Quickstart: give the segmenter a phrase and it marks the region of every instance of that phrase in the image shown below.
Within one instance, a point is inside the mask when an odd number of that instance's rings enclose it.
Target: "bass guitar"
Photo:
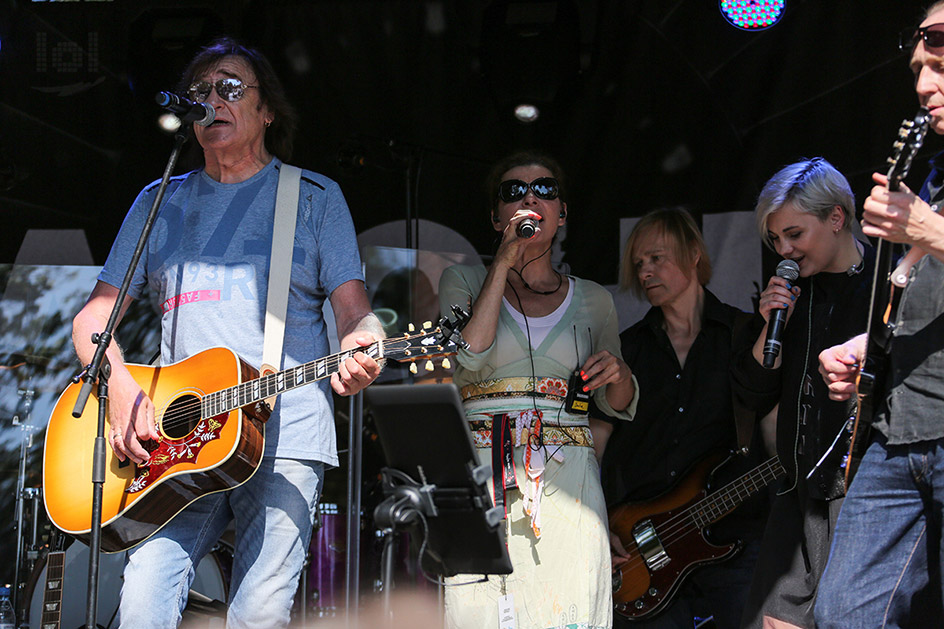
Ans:
[[[619,505],[609,511],[610,530],[619,537],[630,558],[614,574],[614,610],[628,620],[650,619],[667,608],[686,577],[699,566],[723,561],[734,556],[740,548],[740,543],[714,545],[704,535],[708,526],[729,514],[748,498],[766,487],[785,472],[776,456],[712,493],[707,493],[708,480],[724,458],[723,454],[716,453],[697,463],[675,487],[667,493],[650,501]]]
[[[849,421],[846,428],[851,434],[848,452],[843,463],[845,484],[847,491],[868,446],[870,429],[869,425],[875,409],[876,394],[883,390],[885,351],[896,317],[902,289],[906,282],[892,282],[893,244],[878,238],[876,248],[876,257],[867,327],[867,341],[865,358],[856,379],[857,405],[855,414]],[[887,187],[890,191],[898,190],[901,182],[908,174],[914,157],[924,141],[930,120],[928,110],[921,106],[913,120],[903,121],[891,155],[888,160]]]
[[[331,376],[347,358],[360,350],[373,358],[407,362],[454,354],[464,342],[458,333],[466,319],[462,317],[454,324],[444,317],[433,330],[386,339],[361,348],[345,351],[264,376],[227,348],[212,348],[168,366],[127,365],[133,377],[153,402],[159,439],[143,443],[151,457],[143,466],[121,461],[108,449],[102,511],[102,549],[107,552],[124,551],[151,536],[191,502],[206,494],[232,489],[250,478],[260,463],[264,447],[264,425],[277,395]],[[45,440],[43,475],[44,502],[51,522],[62,531],[87,541],[91,531],[92,505],[90,484],[93,446],[97,432],[97,404],[89,403],[82,417],[73,418],[71,412],[81,385],[72,383],[60,396],[49,419]]]

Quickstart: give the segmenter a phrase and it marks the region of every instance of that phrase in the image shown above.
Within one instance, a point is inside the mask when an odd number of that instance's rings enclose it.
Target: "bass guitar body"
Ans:
[[[718,454],[703,460],[695,466],[671,492],[648,502],[624,504],[611,511],[609,518],[611,531],[620,538],[630,557],[628,562],[622,566],[619,588],[614,590],[614,599],[617,612],[629,618],[651,617],[665,610],[685,576],[701,565],[722,561],[734,555],[738,550],[739,544],[715,545],[708,541],[701,527],[688,526],[686,512],[690,507],[706,497],[706,489],[711,472],[722,462],[723,455]],[[655,553],[647,560],[643,553],[648,542]]]
[[[260,463],[264,447],[264,423],[270,413],[266,405],[256,402],[212,414],[204,400],[209,393],[232,388],[257,377],[257,371],[226,348],[212,348],[173,365],[155,367],[128,364],[130,373],[153,402],[159,440],[143,443],[150,454],[149,463],[139,466],[129,461],[121,462],[107,445],[102,514],[102,548],[107,552],[123,551],[152,535],[187,505],[205,494],[231,489],[249,479]],[[50,520],[62,531],[88,541],[92,518],[91,487],[93,446],[97,435],[98,400],[90,400],[82,416],[74,419],[71,413],[81,385],[72,384],[62,393],[49,420],[45,444],[43,472],[44,499]]]
[[[687,576],[700,567],[732,558],[740,549],[740,542],[718,545],[711,542],[706,535],[707,527],[732,512],[745,501],[785,474],[778,458],[774,457],[721,488],[708,493],[712,475],[725,463],[726,453],[719,452],[706,457],[692,467],[678,484],[667,493],[650,501],[620,504],[609,511],[610,530],[620,538],[629,558],[614,574],[614,611],[630,621],[648,619],[666,610]]]

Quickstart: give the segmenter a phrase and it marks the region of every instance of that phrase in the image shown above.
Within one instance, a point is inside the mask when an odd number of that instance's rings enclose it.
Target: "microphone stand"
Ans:
[[[76,418],[81,418],[93,385],[97,382],[98,412],[97,435],[94,444],[92,470],[92,482],[93,486],[86,619],[86,629],[95,629],[97,614],[99,567],[100,562],[102,506],[106,466],[106,442],[104,436],[104,428],[107,414],[108,380],[111,368],[104,355],[112,339],[122,305],[128,291],[135,270],[146,245],[167,185],[187,136],[185,131],[179,131],[175,136],[175,143],[164,171],[163,176],[120,288],[104,331],[92,335],[92,341],[97,347],[91,362],[84,370],[73,378],[74,383],[83,380],[72,414]]]

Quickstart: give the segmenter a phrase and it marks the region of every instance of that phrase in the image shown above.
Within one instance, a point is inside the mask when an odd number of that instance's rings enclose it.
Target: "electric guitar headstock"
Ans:
[[[928,109],[922,106],[912,120],[905,119],[900,126],[898,137],[893,145],[893,151],[887,162],[889,166],[887,173],[888,183],[887,187],[891,191],[899,190],[900,183],[908,174],[914,157],[922,145],[928,129],[930,119]]]

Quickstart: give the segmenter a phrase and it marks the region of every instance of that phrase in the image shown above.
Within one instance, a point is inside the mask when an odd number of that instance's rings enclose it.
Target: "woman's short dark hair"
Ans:
[[[226,57],[237,57],[243,59],[249,66],[255,75],[260,97],[260,106],[267,105],[275,117],[265,133],[265,145],[267,150],[284,162],[288,161],[291,157],[297,124],[297,115],[287,98],[282,84],[269,61],[260,51],[242,44],[232,37],[220,37],[198,52],[183,72],[177,90],[184,96],[196,78],[209,72]]]
[[[504,174],[511,169],[521,166],[537,165],[545,168],[558,180],[559,188],[559,198],[563,203],[566,199],[564,172],[559,163],[548,155],[532,150],[526,150],[509,155],[495,163],[487,177],[485,187],[487,208],[491,216],[495,216],[498,205],[498,188]]]
[[[675,262],[687,277],[694,259],[698,258],[696,269],[697,281],[703,286],[709,282],[712,274],[712,264],[702,235],[692,215],[684,208],[666,208],[651,211],[642,217],[636,224],[627,240],[623,253],[620,271],[620,286],[625,289],[630,289],[636,296],[641,298],[645,296],[644,288],[640,282],[633,260],[641,239],[649,234],[657,234],[663,237],[666,245],[674,254]]]

